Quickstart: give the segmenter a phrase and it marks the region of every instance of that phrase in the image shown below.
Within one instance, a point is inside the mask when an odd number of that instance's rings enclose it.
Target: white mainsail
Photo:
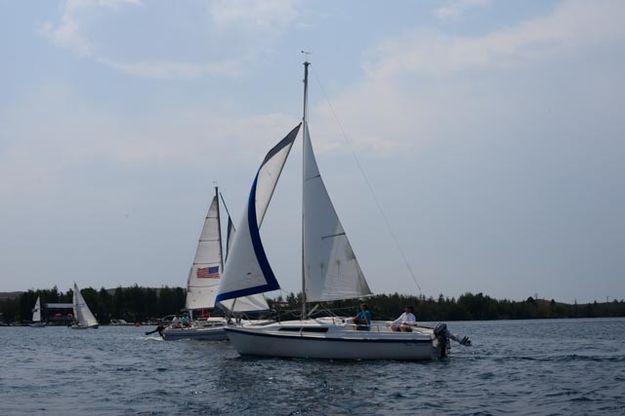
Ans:
[[[255,177],[245,209],[239,226],[234,237],[223,278],[221,279],[217,301],[223,303],[227,300],[275,290],[280,288],[268,261],[260,237],[259,230],[276,185],[300,127],[298,124],[284,139],[268,152]]]
[[[186,306],[187,309],[202,309],[213,308],[222,270],[222,256],[221,249],[218,198],[216,194],[211,203],[200,235],[196,252],[191,269],[189,273],[187,285]]]
[[[97,326],[98,322],[90,310],[83,297],[80,292],[80,290],[74,282],[73,303],[74,317],[80,327],[88,327]]]
[[[32,318],[32,322],[41,322],[41,306],[40,297],[38,297],[36,301],[35,305],[32,311],[33,313]]]
[[[307,302],[329,301],[362,297],[371,294],[370,290],[344,230],[334,208],[320,174],[311,143],[307,124],[303,130],[303,234],[305,298]]]

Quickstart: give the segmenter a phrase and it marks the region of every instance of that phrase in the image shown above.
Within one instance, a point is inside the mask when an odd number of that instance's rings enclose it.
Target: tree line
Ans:
[[[550,300],[529,298],[519,301],[503,299],[498,300],[482,293],[466,293],[454,299],[441,295],[437,298],[393,293],[372,296],[363,301],[369,305],[375,319],[386,320],[394,319],[400,314],[405,306],[413,306],[418,321],[476,320],[513,319],[605,317],[625,317],[625,301],[597,302],[582,304],[575,303],[569,304]],[[101,324],[107,324],[112,319],[123,319],[129,322],[140,322],[182,312],[185,304],[185,289],[178,287],[146,288],[135,285],[127,288],[119,287],[113,290],[85,288],[81,292],[90,308]],[[40,295],[43,303],[72,303],[73,291],[62,292],[55,287],[52,289],[32,290],[21,293],[17,297],[0,300],[0,309],[1,319],[5,322],[26,322],[31,319],[33,306]],[[271,308],[283,319],[298,316],[301,309],[301,294],[291,294],[268,300]],[[337,314],[349,316],[355,314],[362,300],[345,300],[325,303],[314,313],[323,314],[331,310]]]
[[[396,318],[403,310],[405,306],[413,306],[418,321],[488,320],[509,319],[581,318],[594,317],[625,317],[625,301],[614,300],[610,302],[599,303],[595,301],[591,303],[581,304],[576,303],[570,304],[558,302],[554,300],[536,299],[529,297],[525,300],[517,301],[504,299],[498,300],[482,293],[466,293],[456,298],[451,298],[440,295],[436,298],[423,296],[405,295],[396,293],[375,295],[363,300],[345,300],[326,303],[319,313],[323,315],[324,309],[337,311],[341,315],[355,315],[361,302],[367,304],[376,320],[391,320]],[[301,294],[291,294],[285,297],[280,297],[270,303],[271,307],[286,317],[299,315],[301,308]]]
[[[180,312],[185,306],[185,289],[178,287],[146,288],[136,285],[126,288],[119,287],[114,290],[86,288],[80,291],[90,309],[101,324],[108,324],[111,319],[123,319],[129,322],[140,322]],[[32,310],[38,296],[41,296],[42,306],[47,303],[72,303],[74,290],[70,289],[66,292],[59,291],[56,286],[51,289],[37,290],[31,290],[22,293],[16,298],[0,300],[0,313],[5,323],[30,321],[32,316]],[[44,317],[51,312],[44,309]]]

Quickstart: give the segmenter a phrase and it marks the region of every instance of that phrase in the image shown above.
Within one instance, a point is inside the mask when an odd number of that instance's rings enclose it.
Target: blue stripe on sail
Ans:
[[[217,296],[215,302],[216,304],[220,302],[225,300],[238,298],[265,292],[266,290],[262,289],[267,285],[262,285],[260,286],[253,287],[222,293]]]
[[[262,285],[221,293],[216,296],[216,303],[221,301],[270,291],[280,289],[279,283],[277,281],[269,263],[263,247],[257,223],[256,208],[255,204],[258,175],[261,171],[259,169],[252,186],[248,201],[248,224],[251,238],[255,254],[260,267],[267,283]]]
[[[260,266],[267,282],[263,291],[268,291],[280,289],[279,284],[268,261],[260,236],[257,220],[255,203],[256,199],[256,191],[258,175],[257,173],[253,187],[253,191],[250,195],[248,206],[248,223],[255,253]]]

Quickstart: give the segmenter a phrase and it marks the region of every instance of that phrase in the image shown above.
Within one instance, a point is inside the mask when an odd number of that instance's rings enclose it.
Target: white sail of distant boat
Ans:
[[[219,190],[215,186],[215,194],[211,201],[200,235],[195,255],[187,281],[186,308],[189,312],[192,319],[187,325],[181,325],[176,322],[164,329],[161,333],[162,337],[167,340],[187,339],[208,340],[214,341],[227,339],[224,328],[227,320],[221,317],[193,317],[194,310],[211,310],[217,306],[227,309],[235,313],[243,313],[253,311],[262,311],[270,309],[263,295],[255,295],[228,300],[226,305],[216,304],[216,296],[224,267],[224,256],[222,250],[222,240],[219,195]],[[228,243],[236,231],[228,214],[228,224],[226,248],[226,257],[228,252]]]
[[[89,308],[82,295],[76,283],[74,283],[73,298],[73,306],[74,316],[76,323],[73,327],[74,328],[82,329],[87,328],[98,328],[98,323],[96,319]]]
[[[36,301],[35,305],[33,309],[32,321],[33,323],[37,323],[41,322],[41,300],[40,296],[39,296]]]
[[[221,273],[223,269],[222,242],[220,223],[219,192],[216,187],[200,236],[194,260],[191,268],[187,286],[186,308],[190,310],[199,309],[209,309],[215,307],[217,291],[221,280]],[[239,312],[260,311],[269,309],[265,299],[261,294],[248,297],[243,296],[229,302],[225,306],[233,312]],[[226,247],[226,256],[228,252],[228,245],[235,233],[235,229],[229,216]]]
[[[430,359],[447,355],[449,334],[444,326],[433,328],[415,327],[409,332],[395,332],[382,323],[368,322],[364,325],[358,324],[350,318],[330,317],[311,319],[306,310],[306,302],[322,302],[362,297],[372,294],[342,225],[333,206],[319,171],[310,139],[307,121],[308,71],[309,63],[305,61],[303,122],[267,153],[254,179],[244,213],[233,242],[224,276],[220,283],[217,301],[223,304],[231,299],[269,292],[280,288],[264,249],[259,229],[291,148],[301,125],[303,133],[302,267],[302,292],[303,296],[302,315],[300,320],[275,322],[259,326],[226,328],[230,340],[239,353],[266,356],[342,359]]]
[[[32,312],[32,321],[29,325],[29,326],[34,327],[43,327],[47,324],[46,323],[42,321],[41,304],[41,298],[42,297],[38,296],[33,309]]]
[[[216,194],[212,200],[201,231],[194,259],[188,276],[186,302],[186,308],[190,310],[213,308],[222,270],[222,254],[219,215],[219,204],[218,197]]]

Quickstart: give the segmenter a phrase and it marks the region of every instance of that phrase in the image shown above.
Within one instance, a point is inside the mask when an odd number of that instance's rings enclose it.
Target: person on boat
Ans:
[[[390,325],[392,331],[399,332],[412,332],[412,327],[417,325],[415,314],[414,316],[414,308],[411,306],[406,306],[403,313],[395,320]]]
[[[354,325],[355,323],[358,330],[369,330],[372,320],[372,315],[366,303],[360,304],[360,310],[357,315],[353,319]]]
[[[181,322],[178,316],[174,316],[171,322],[171,327],[176,328],[180,328],[181,326]]]

